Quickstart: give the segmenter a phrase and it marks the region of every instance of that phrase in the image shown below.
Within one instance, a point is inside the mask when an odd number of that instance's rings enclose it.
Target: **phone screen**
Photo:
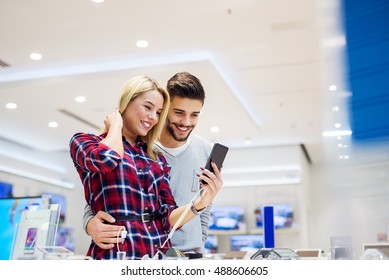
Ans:
[[[29,253],[33,253],[35,247],[37,234],[37,228],[29,228],[28,230],[26,239],[24,248],[24,252]]]
[[[216,165],[218,168],[219,169],[221,168],[226,155],[228,151],[228,147],[222,145],[218,143],[215,143],[212,150],[210,155],[207,161],[205,168],[213,172],[213,169],[211,165],[211,161],[214,161]]]

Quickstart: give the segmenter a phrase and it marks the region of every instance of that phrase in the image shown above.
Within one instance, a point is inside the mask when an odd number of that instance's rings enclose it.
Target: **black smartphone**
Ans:
[[[222,166],[225,158],[229,149],[229,148],[219,143],[215,143],[207,160],[206,164],[204,168],[210,170],[208,171],[214,172],[212,167],[211,164],[212,160],[215,163],[219,170]],[[199,181],[203,184],[206,183],[206,182],[202,180]]]

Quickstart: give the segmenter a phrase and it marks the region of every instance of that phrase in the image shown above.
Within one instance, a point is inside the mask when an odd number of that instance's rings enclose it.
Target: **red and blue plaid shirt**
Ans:
[[[148,222],[134,221],[116,222],[116,224],[125,226],[128,233],[124,244],[119,244],[120,251],[126,251],[128,259],[140,259],[147,254],[151,257],[156,254],[158,247],[162,246],[167,237],[170,227],[168,220],[169,215],[177,206],[172,195],[169,185],[170,168],[164,156],[159,153],[157,161],[153,161],[147,154],[147,145],[142,142],[138,142],[133,147],[123,138],[124,153],[123,157],[106,145],[100,142],[107,134],[97,135],[82,133],[76,133],[70,141],[70,154],[84,187],[84,192],[86,200],[95,214],[99,211],[105,211],[113,216],[138,215],[157,211],[158,219]],[[109,250],[101,249],[92,241],[87,254],[96,259],[116,259],[117,246]]]

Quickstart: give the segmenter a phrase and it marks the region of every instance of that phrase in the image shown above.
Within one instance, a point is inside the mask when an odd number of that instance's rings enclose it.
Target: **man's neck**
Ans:
[[[176,141],[166,129],[167,128],[164,128],[161,133],[159,140],[159,141],[161,144],[163,146],[167,148],[177,148],[184,145],[187,141]]]

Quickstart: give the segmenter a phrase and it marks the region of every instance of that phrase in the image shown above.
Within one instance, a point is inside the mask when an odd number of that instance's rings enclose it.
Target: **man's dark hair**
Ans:
[[[205,95],[204,89],[199,79],[191,74],[187,72],[178,72],[173,77],[168,80],[167,85],[167,90],[169,93],[171,101],[175,96],[185,98],[200,100],[204,105]]]

